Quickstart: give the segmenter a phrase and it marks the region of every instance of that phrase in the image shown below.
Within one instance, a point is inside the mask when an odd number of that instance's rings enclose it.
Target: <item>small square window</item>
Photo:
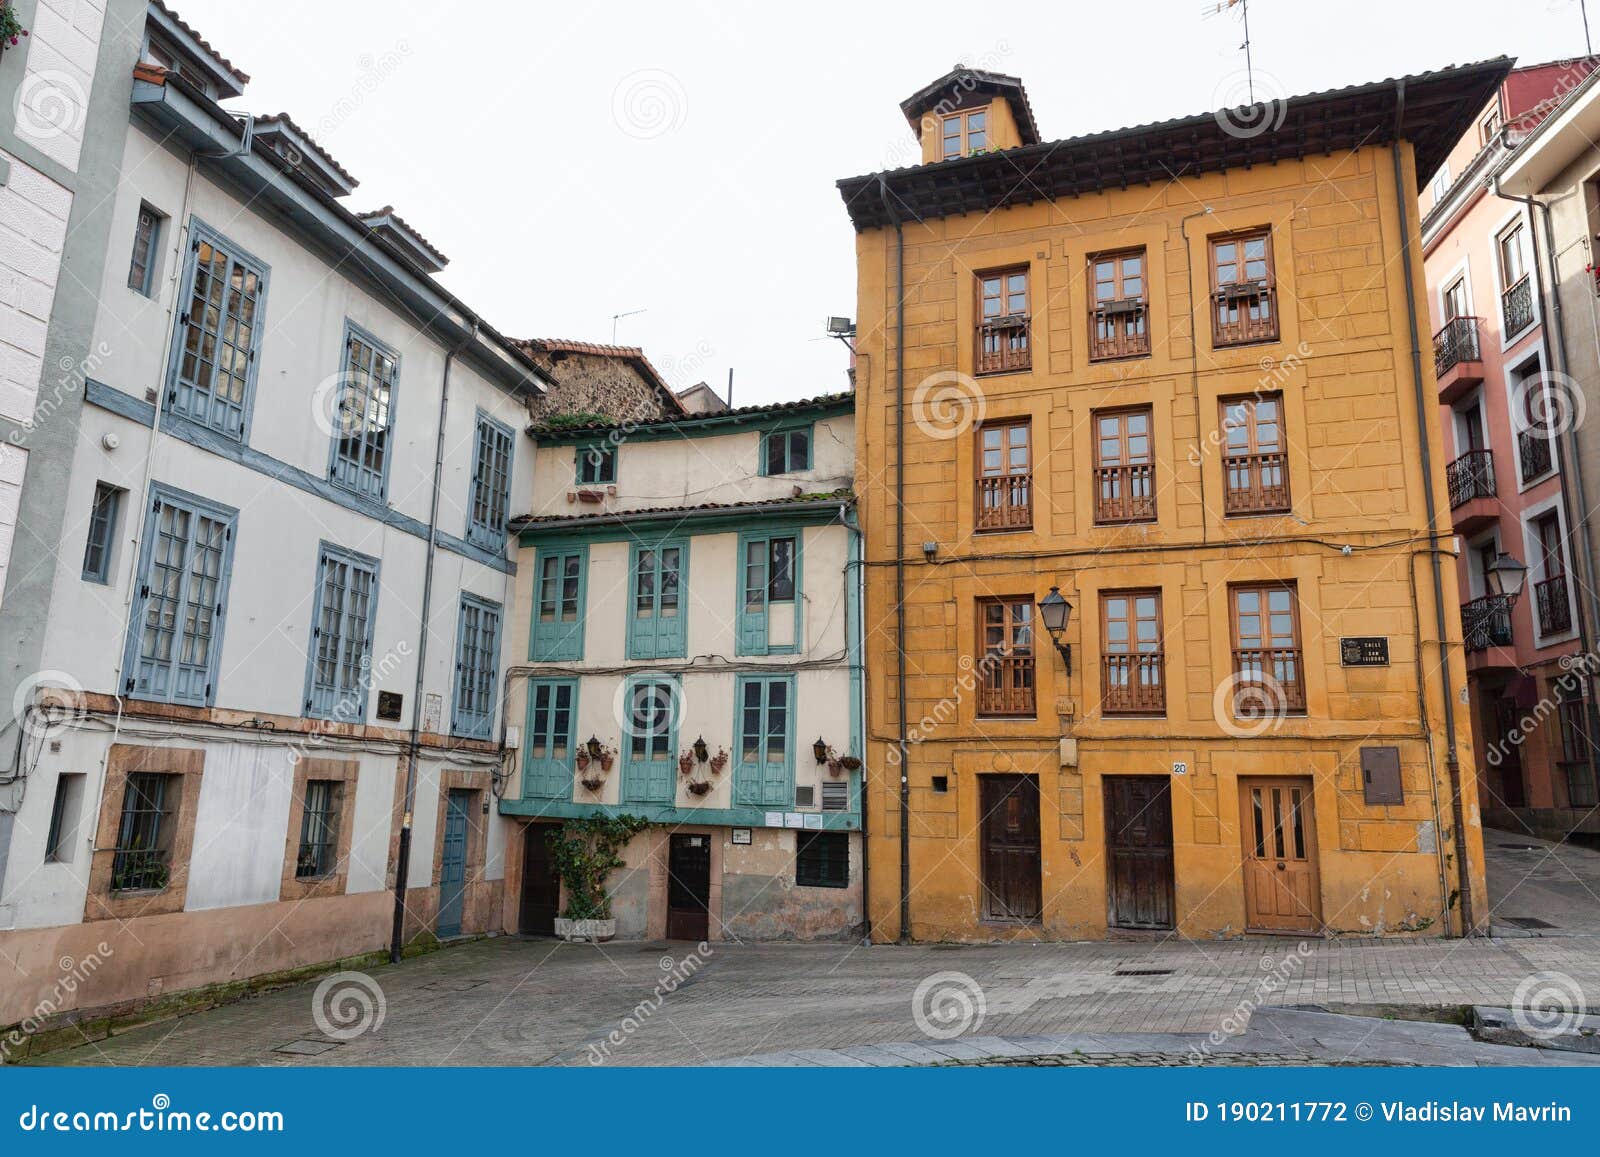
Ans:
[[[614,485],[617,479],[617,447],[610,443],[579,447],[577,455],[577,484],[581,486]]]
[[[849,885],[849,838],[846,833],[836,832],[800,833],[797,838],[796,886],[843,888]]]
[[[931,790],[935,793],[943,794],[948,793],[949,787],[949,783],[948,776],[935,776],[931,778]]]
[[[811,465],[811,432],[808,427],[768,433],[764,441],[763,472],[768,475],[779,475],[809,470]]]

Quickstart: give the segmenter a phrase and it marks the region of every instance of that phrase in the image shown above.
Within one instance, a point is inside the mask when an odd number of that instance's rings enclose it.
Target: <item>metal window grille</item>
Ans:
[[[817,833],[801,833],[797,838],[796,885],[801,886],[843,888],[849,884],[848,837],[845,833],[821,832]]]
[[[334,873],[337,850],[337,816],[336,811],[338,786],[335,781],[320,780],[307,782],[304,800],[299,848],[296,864],[296,878],[308,878],[326,876]]]
[[[170,877],[170,850],[169,843],[171,815],[168,804],[169,784],[175,777],[162,773],[134,773],[127,777],[117,841],[113,856],[111,891],[117,892],[165,889]]]

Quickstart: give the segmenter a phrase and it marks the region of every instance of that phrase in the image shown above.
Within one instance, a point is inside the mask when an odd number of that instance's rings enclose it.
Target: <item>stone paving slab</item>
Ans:
[[[1593,1008],[1600,1007],[1600,937],[1380,941],[1262,940],[899,947],[844,944],[714,944],[690,983],[654,1002],[662,959],[683,956],[693,947],[671,943],[572,945],[507,937],[473,942],[370,971],[386,1005],[382,1024],[317,1057],[274,1053],[289,1041],[319,1038],[312,1007],[313,982],[176,1020],[141,1026],[108,1039],[40,1058],[42,1063],[86,1065],[591,1065],[692,1065],[782,1053],[793,1063],[824,1063],[813,1051],[842,1052],[855,1064],[907,1064],[923,1058],[885,1047],[911,1045],[942,1062],[949,1060],[919,1025],[912,1001],[920,983],[941,972],[962,974],[977,1014],[958,1039],[965,1044],[994,1037],[1013,1049],[1071,1034],[1103,1041],[1097,1051],[1119,1052],[1156,1033],[1234,1041],[1270,1010],[1350,1004],[1449,1007],[1511,1004],[1529,977],[1555,973]],[[1490,1063],[1459,1030],[1457,1038],[1413,1042],[1435,1059],[1456,1050],[1471,1063]],[[1165,976],[1114,976],[1129,967],[1171,969]],[[1341,1034],[1321,1042],[1329,1050],[1360,1042]]]

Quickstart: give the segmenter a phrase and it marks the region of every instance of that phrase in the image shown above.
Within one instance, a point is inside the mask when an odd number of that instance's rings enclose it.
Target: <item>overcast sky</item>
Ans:
[[[885,3],[722,4],[681,0],[610,4],[403,0],[172,0],[181,15],[253,79],[237,111],[288,112],[362,182],[347,203],[360,210],[388,203],[453,260],[441,279],[506,334],[612,341],[612,314],[645,309],[617,323],[617,342],[641,346],[676,388],[705,378],[721,391],[733,367],[736,405],[798,398],[844,388],[845,350],[821,335],[824,316],[855,313],[854,240],[834,180],[913,162],[917,154],[897,102],[959,62],[1021,76],[1047,140],[1211,110],[1242,99],[1241,25],[1233,14],[1202,17],[1202,0],[1120,0],[1114,3]],[[1508,54],[1530,63],[1582,54],[1583,32],[1578,0],[1251,0],[1250,21],[1259,96],[1302,93]]]

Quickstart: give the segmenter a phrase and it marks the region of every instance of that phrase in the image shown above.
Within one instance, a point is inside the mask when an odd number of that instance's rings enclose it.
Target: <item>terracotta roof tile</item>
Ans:
[[[780,415],[854,400],[854,392],[846,391],[787,402],[761,404],[701,413],[688,414],[681,418],[613,425],[605,424],[578,427],[549,422],[529,426],[526,433],[536,438],[543,436],[565,440],[576,440],[603,436],[617,430],[624,430],[630,433],[676,427],[690,430],[701,425],[735,425],[740,418],[770,415]]]
[[[682,415],[687,413],[681,400],[648,359],[641,348],[610,345],[570,339],[548,338],[528,338],[519,342],[529,351],[539,353],[569,353],[614,358],[631,362],[635,368],[656,390],[673,414]]]
[[[726,503],[706,503],[682,506],[641,508],[574,515],[525,515],[510,519],[510,528],[514,531],[534,526],[580,522],[625,522],[645,516],[695,515],[708,513],[749,511],[766,508],[779,508],[811,504],[853,504],[856,499],[853,489],[846,489],[761,500]]]
[[[385,205],[377,209],[356,214],[362,221],[369,222],[387,216],[391,219],[425,249],[439,259],[441,263],[448,263],[448,258],[422,234],[395,211],[393,205]]]
[[[249,83],[250,77],[235,66],[171,8],[159,0],[151,0],[151,4],[167,15],[175,24],[194,39],[199,46],[212,55],[242,86]]]

